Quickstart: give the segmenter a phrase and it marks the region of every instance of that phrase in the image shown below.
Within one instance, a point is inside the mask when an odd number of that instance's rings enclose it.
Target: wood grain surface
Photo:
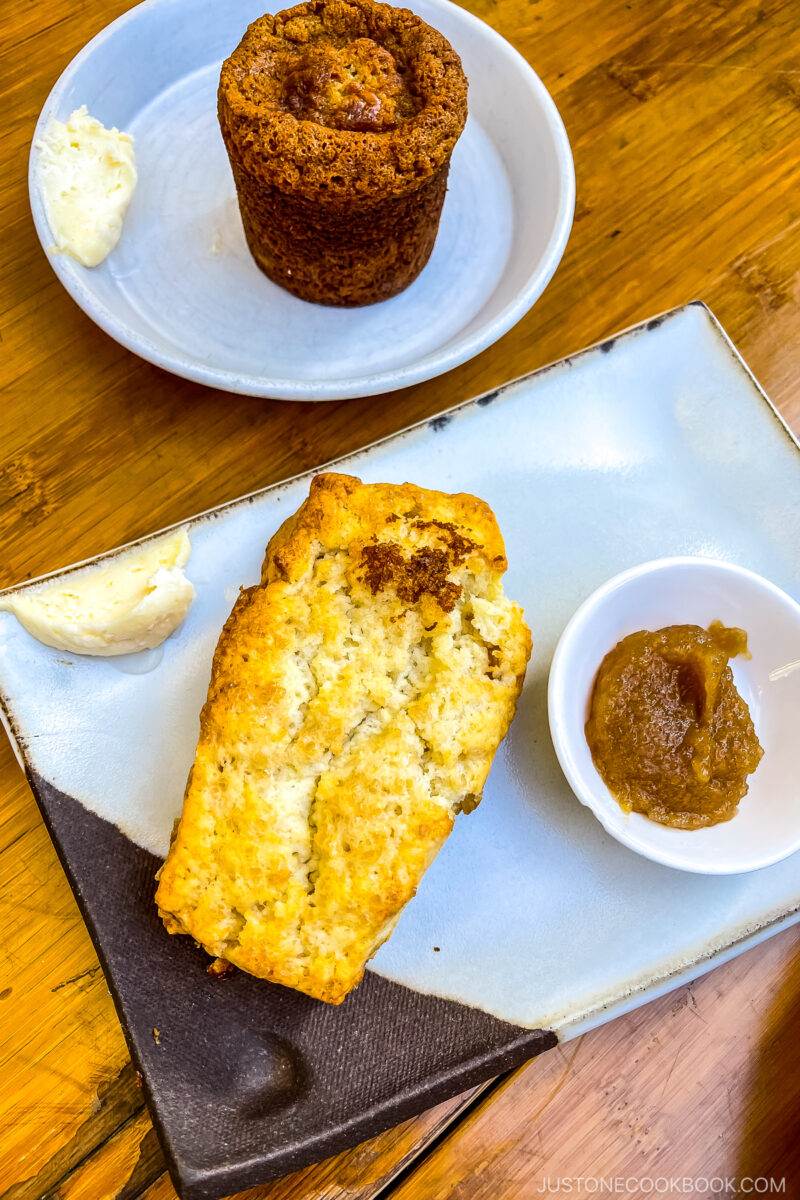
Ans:
[[[563,114],[575,156],[578,199],[574,229],[561,268],[534,310],[497,344],[445,377],[388,396],[323,405],[288,404],[231,396],[176,379],[137,359],[100,332],[63,292],[38,244],[27,207],[26,158],[36,116],[59,73],[88,38],[128,6],[123,0],[30,0],[0,8],[0,65],[4,94],[0,303],[0,586],[43,573],[335,457],[669,307],[700,297],[711,306],[789,422],[800,429],[800,65],[800,4],[791,0],[471,0],[467,6],[509,38],[536,68]],[[644,1181],[654,1175],[760,1175],[786,1179],[785,1195],[800,1195],[798,1104],[800,1097],[800,936],[791,930],[695,984],[537,1060],[481,1098],[463,1097],[330,1162],[248,1194],[252,1200],[359,1200],[386,1195],[476,1200],[539,1195],[547,1180],[591,1174]],[[174,1200],[101,971],[29,791],[6,742],[0,744],[0,897],[4,934],[0,973],[0,1199]]]

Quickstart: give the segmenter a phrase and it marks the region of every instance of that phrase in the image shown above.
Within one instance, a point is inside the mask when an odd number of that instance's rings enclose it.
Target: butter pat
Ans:
[[[85,105],[72,113],[66,124],[51,118],[37,144],[39,181],[46,214],[58,251],[66,253],[86,267],[94,267],[103,261],[119,240],[123,219],[135,187],[137,178],[132,137],[116,128],[108,129],[89,115]]]
[[[108,565],[89,567],[70,576],[67,580],[35,585],[15,595],[0,598],[0,611],[12,612],[31,635],[48,646],[74,653],[107,656],[126,654],[158,646],[174,631],[183,619],[194,597],[194,588],[182,571],[192,550],[186,529],[179,529],[117,556]]]

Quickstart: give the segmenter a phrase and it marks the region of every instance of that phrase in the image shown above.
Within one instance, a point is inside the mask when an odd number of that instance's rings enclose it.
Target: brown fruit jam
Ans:
[[[625,810],[638,812],[664,825],[691,830],[730,820],[748,789],[747,777],[755,770],[763,754],[745,700],[738,694],[728,660],[747,651],[746,632],[714,622],[706,630],[694,625],[674,625],[655,632],[641,631],[627,636],[604,657],[596,677],[585,731],[592,758],[606,785]]]

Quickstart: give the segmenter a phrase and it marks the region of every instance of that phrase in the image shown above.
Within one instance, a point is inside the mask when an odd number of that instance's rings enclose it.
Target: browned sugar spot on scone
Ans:
[[[446,613],[452,611],[461,593],[461,587],[447,578],[452,562],[444,549],[424,547],[418,550],[406,559],[397,543],[384,542],[367,545],[362,550],[362,565],[364,569],[364,580],[373,594],[390,589],[394,590],[401,601],[408,604],[416,603],[426,593],[432,596]]]
[[[452,523],[436,520],[424,520],[419,518],[411,522],[415,528],[421,530],[435,530],[441,539],[445,541],[452,556],[454,566],[460,566],[469,554],[477,548],[477,544],[461,534],[456,526]]]
[[[406,84],[391,53],[370,38],[362,37],[341,48],[328,44],[310,43],[299,56],[287,64],[281,90],[281,97],[286,110],[298,118],[335,129],[378,132],[394,129],[418,109],[419,103]]]
[[[362,565],[364,569],[364,580],[373,594],[392,588],[401,601],[407,604],[417,603],[424,594],[430,595],[446,613],[453,610],[462,592],[461,586],[447,578],[453,569],[461,564],[474,543],[454,533],[452,544],[446,548],[425,546],[416,550],[407,557],[395,542],[375,542],[362,547]]]

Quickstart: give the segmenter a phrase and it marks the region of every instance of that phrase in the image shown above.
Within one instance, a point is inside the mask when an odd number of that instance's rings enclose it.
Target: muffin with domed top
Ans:
[[[247,243],[257,264],[271,279],[306,300],[333,305],[362,305],[389,298],[406,288],[422,270],[433,248],[446,188],[451,153],[467,119],[467,82],[458,56],[443,36],[409,11],[369,0],[311,0],[273,16],[267,15],[251,24],[240,44],[223,65],[219,89],[219,118],[235,181]]]

